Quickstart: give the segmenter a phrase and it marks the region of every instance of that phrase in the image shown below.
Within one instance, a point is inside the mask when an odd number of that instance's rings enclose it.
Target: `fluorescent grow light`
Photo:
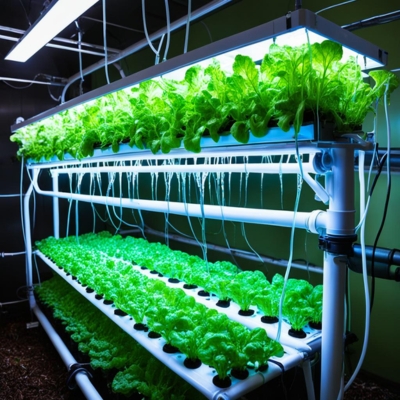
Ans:
[[[344,56],[341,60],[345,61],[351,56],[355,57],[363,70],[368,70],[384,66],[387,62],[387,52],[324,18],[308,10],[300,9],[272,21],[205,46],[175,57],[163,62],[82,95],[43,113],[11,128],[14,132],[22,127],[45,118],[115,91],[132,88],[145,80],[167,78],[180,79],[190,66],[197,65],[204,67],[210,64],[213,59],[217,59],[223,68],[230,70],[236,54],[249,55],[256,61],[260,61],[269,50],[270,45],[275,42],[279,45],[297,46],[306,43],[320,42],[329,39],[342,44]]]
[[[370,70],[382,67],[385,60],[375,59],[369,56],[365,56],[361,51],[357,51],[345,45],[332,37],[315,32],[306,27],[298,27],[298,28],[264,40],[242,47],[224,53],[212,58],[207,59],[195,64],[205,68],[215,59],[221,64],[221,68],[227,71],[232,70],[233,62],[238,54],[251,57],[256,63],[260,63],[272,44],[276,44],[280,46],[286,46],[296,47],[306,43],[312,44],[316,43],[320,43],[326,40],[331,40],[336,41],[342,44],[343,54],[341,61],[345,62],[352,58],[354,58],[362,70]],[[183,79],[185,73],[192,65],[184,67],[163,75],[164,78],[179,80]]]
[[[21,62],[25,62],[34,54],[44,46],[66,27],[75,20],[94,4],[99,0],[59,0],[53,2],[42,14],[40,18],[28,29],[18,42],[7,55],[4,59]]]

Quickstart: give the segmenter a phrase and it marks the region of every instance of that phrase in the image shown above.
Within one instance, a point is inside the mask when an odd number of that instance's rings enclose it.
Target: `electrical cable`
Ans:
[[[168,0],[165,0],[166,21],[167,23],[167,37],[166,48],[165,46],[163,61],[166,61],[169,49],[170,43],[171,30],[170,23],[170,16],[169,5]]]
[[[20,181],[20,212],[21,226],[23,239],[25,247],[26,249],[26,239],[24,221],[23,202],[24,195],[23,194],[23,180],[24,156],[22,156],[21,162]]]
[[[205,28],[208,34],[210,41],[211,44],[213,41],[212,35],[210,30],[208,26],[204,21],[200,21],[200,22]]]
[[[155,63],[156,65],[159,64],[159,54],[161,50],[163,42],[165,35],[164,33],[161,37],[158,47],[157,53],[155,59]]]
[[[367,203],[364,213],[361,218],[359,224],[355,227],[355,232],[358,232],[367,215],[370,203],[370,200],[374,191],[377,182],[381,174],[387,157],[387,153],[385,153],[379,161],[378,169],[377,174],[376,174],[368,196]]]
[[[110,84],[109,76],[108,71],[108,54],[107,47],[106,28],[106,0],[102,0],[103,16],[103,40],[104,46],[105,66],[105,75],[107,83],[108,84]]]
[[[185,37],[184,48],[184,53],[186,53],[188,49],[188,43],[189,39],[190,27],[191,13],[192,1],[190,0],[188,0],[188,9],[186,27]]]
[[[14,89],[20,90],[21,89],[26,89],[30,87],[35,83],[33,82],[32,82],[25,86],[20,86],[22,87],[15,86],[4,80],[1,80],[3,83],[10,87]],[[36,76],[35,78],[32,80],[36,80]]]
[[[383,214],[380,226],[377,234],[374,241],[372,253],[371,264],[371,275],[372,279],[371,284],[371,290],[370,311],[371,313],[373,308],[375,295],[375,256],[377,245],[384,227],[386,220],[390,198],[391,192],[391,130],[389,117],[388,112],[388,101],[387,97],[389,88],[389,84],[387,82],[386,89],[384,95],[384,104],[386,125],[387,141],[387,155],[386,159],[387,175],[387,190]]]
[[[322,9],[314,13],[317,15],[322,12],[327,10],[331,9],[348,4],[357,1],[355,0],[349,0],[344,2],[335,4]]]
[[[294,244],[295,222],[299,204],[302,185],[303,181],[299,173],[297,176],[297,190],[294,208],[294,214],[293,219],[290,236],[290,246],[288,264],[285,274],[284,279],[284,284],[282,290],[282,292],[279,303],[279,317],[277,334],[275,340],[279,341],[281,335],[283,316],[283,306],[285,295],[286,285],[289,278],[293,256],[294,248]]]
[[[56,97],[51,93],[50,86],[47,86],[48,91],[49,95],[51,98],[53,100],[57,102],[60,102],[61,100],[61,95],[58,97]]]
[[[41,286],[41,281],[38,267],[37,262],[36,256],[36,252],[34,252],[33,255],[33,257],[35,265],[36,272],[38,280],[38,285]]]
[[[244,238],[247,245],[256,256],[258,258],[262,265],[264,265],[264,262],[261,257],[258,253],[251,245],[248,239],[246,234],[244,222],[242,222],[241,225],[241,231],[242,235]],[[248,178],[249,174],[246,169],[247,161],[248,163],[248,159],[249,158],[245,157],[244,162],[246,178],[245,181],[245,191],[244,208],[248,207],[247,206],[247,202],[248,184]]]
[[[30,28],[31,24],[28,14],[28,13],[22,1],[23,0],[19,0],[22,7],[24,11],[25,16],[29,26]]]
[[[370,325],[370,301],[367,266],[365,243],[365,220],[364,220],[361,227],[360,238],[362,254],[362,271],[364,288],[365,298],[365,320],[364,341],[360,357],[357,365],[352,375],[346,384],[344,388],[341,388],[341,392],[348,390],[356,377],[364,361],[368,345]],[[365,187],[364,166],[365,152],[360,150],[359,151],[359,171],[360,193],[360,214],[364,214],[365,208]]]
[[[288,396],[286,386],[284,380],[285,369],[283,364],[278,361],[270,359],[267,361],[270,362],[276,365],[280,368],[282,372],[280,376],[282,385],[282,388],[285,400],[288,400]]]
[[[24,251],[23,252],[19,252],[9,253],[2,252],[0,253],[0,257],[4,258],[5,257],[10,256],[14,256],[23,255],[27,253]]]
[[[81,50],[82,46],[82,31],[78,22],[78,20],[76,20],[75,23],[78,33],[78,45],[79,53],[78,51],[79,61],[80,83],[79,84],[79,94],[82,95],[83,93],[83,84],[84,80],[82,62],[82,54]],[[61,100],[61,95],[60,98]]]
[[[156,60],[158,58],[159,60],[159,52],[153,45],[151,41],[148,33],[146,20],[145,5],[145,0],[142,0],[142,17],[144,30],[145,36],[149,46],[156,56]]]
[[[20,197],[20,194],[0,194],[0,198],[7,198],[16,197]]]

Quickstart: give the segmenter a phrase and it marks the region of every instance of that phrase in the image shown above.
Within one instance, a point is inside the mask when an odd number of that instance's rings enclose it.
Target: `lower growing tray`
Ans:
[[[68,275],[40,252],[36,252],[38,256],[51,268],[83,296],[100,310],[116,324],[158,359],[190,384],[208,398],[218,400],[236,399],[260,386],[278,376],[284,371],[288,370],[303,363],[305,353],[284,345],[285,355],[279,358],[273,357],[269,363],[266,371],[257,371],[253,369],[249,369],[249,375],[246,379],[241,380],[231,376],[231,386],[227,388],[222,389],[214,384],[213,380],[216,375],[216,371],[211,367],[203,365],[196,369],[187,368],[184,363],[185,357],[182,353],[167,353],[162,350],[166,342],[163,338],[150,339],[147,332],[133,329],[135,322],[129,315],[121,316],[115,314],[116,308],[114,304],[109,305],[97,300],[95,292],[87,293],[86,289],[70,275]]]

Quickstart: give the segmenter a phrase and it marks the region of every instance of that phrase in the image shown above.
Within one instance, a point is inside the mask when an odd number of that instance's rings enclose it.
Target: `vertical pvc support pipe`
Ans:
[[[306,385],[307,395],[308,400],[315,400],[315,394],[312,376],[311,369],[311,364],[310,359],[305,359],[302,365],[302,368]]]
[[[33,170],[33,176],[32,181],[24,197],[23,211],[24,217],[24,222],[25,240],[26,262],[26,284],[28,291],[28,298],[31,310],[35,306],[36,302],[33,293],[32,254],[31,224],[30,223],[30,210],[29,206],[31,195],[33,191],[34,186],[33,182],[37,179],[38,170]]]
[[[54,329],[51,324],[46,317],[36,305],[33,310],[39,321],[42,326],[58,352],[65,365],[69,368],[71,365],[76,364],[76,361],[60,337]],[[75,380],[85,397],[90,400],[102,400],[102,398],[95,388],[92,384],[87,374],[83,372],[78,372],[75,376]]]
[[[57,240],[59,237],[59,198],[57,197],[53,197],[53,235]],[[59,189],[58,180],[59,175],[57,173],[53,173],[52,176],[52,184],[53,192],[58,192]]]
[[[344,356],[344,318],[346,275],[346,268],[345,257],[339,254],[324,251],[324,274],[323,278],[324,290],[323,295],[322,342],[321,353],[322,357],[321,364],[321,399],[328,400],[336,400],[340,397]],[[332,161],[332,170],[326,176],[326,184],[330,199],[327,213],[326,234],[337,237],[354,236],[354,219],[355,215],[354,204],[354,150],[352,145],[331,149]]]

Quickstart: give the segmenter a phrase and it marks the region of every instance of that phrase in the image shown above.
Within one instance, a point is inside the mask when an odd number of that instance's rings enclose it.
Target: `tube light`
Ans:
[[[59,0],[53,2],[42,14],[42,16],[31,26],[7,55],[4,59],[13,61],[24,62],[44,46],[66,27],[98,1],[99,0]]]

